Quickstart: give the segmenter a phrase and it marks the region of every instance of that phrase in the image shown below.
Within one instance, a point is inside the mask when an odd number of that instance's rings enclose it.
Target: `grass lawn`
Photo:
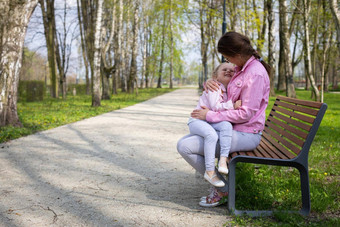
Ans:
[[[232,223],[226,223],[227,226],[340,226],[339,215],[340,217],[339,184],[340,167],[339,163],[340,155],[340,93],[326,93],[324,100],[328,104],[328,108],[311,148],[309,158],[311,202],[311,214],[308,218],[297,215],[278,212],[273,217],[265,218],[235,217]],[[112,100],[102,100],[102,107],[91,108],[91,96],[68,96],[67,100],[46,98],[43,102],[18,102],[18,113],[24,128],[4,127],[0,129],[0,143],[44,130],[53,128],[128,106],[171,91],[170,89],[139,89],[139,95],[122,93],[112,96]],[[253,209],[299,210],[301,203],[300,185],[298,171],[292,168],[238,163],[237,170],[236,205],[238,209]],[[297,97],[306,100],[310,100],[310,91],[297,90]],[[269,108],[273,105],[275,98],[270,98]],[[267,108],[267,115],[271,112]]]
[[[235,217],[233,224],[240,226],[340,226],[340,197],[339,184],[340,166],[339,162],[340,156],[340,94],[332,93],[326,93],[323,101],[328,104],[328,108],[311,147],[309,155],[310,192],[311,196],[311,216],[306,218],[296,214],[289,214],[282,212],[277,212],[273,217],[263,218]],[[259,210],[267,209],[284,210],[299,210],[301,206],[301,197],[299,173],[295,168],[260,165],[241,163],[237,165],[238,170],[236,193],[236,205],[238,209]],[[310,100],[310,92],[302,90],[297,90],[297,98],[305,100]],[[269,107],[273,105],[275,98],[270,98]],[[266,114],[269,114],[270,110],[268,107]],[[284,93],[277,93],[277,95],[284,95]]]
[[[134,94],[121,93],[112,96],[111,100],[101,100],[101,107],[91,107],[92,98],[88,95],[82,95],[76,96],[68,95],[66,100],[58,99],[46,98],[42,101],[34,102],[17,102],[18,115],[23,126],[22,128],[10,127],[7,126],[0,128],[0,143],[1,143],[40,131],[49,129],[98,115],[100,114],[127,107],[173,90],[168,88],[149,88],[147,89],[139,89],[139,93],[137,96]]]

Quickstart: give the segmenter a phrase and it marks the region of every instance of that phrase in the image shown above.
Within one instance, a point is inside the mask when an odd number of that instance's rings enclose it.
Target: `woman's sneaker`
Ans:
[[[200,202],[199,203],[200,206],[205,207],[215,207],[223,204],[227,202],[228,196],[228,192],[219,192],[215,187],[211,187],[210,190],[210,194],[204,198],[206,199],[204,201],[203,198],[205,197],[202,197]]]

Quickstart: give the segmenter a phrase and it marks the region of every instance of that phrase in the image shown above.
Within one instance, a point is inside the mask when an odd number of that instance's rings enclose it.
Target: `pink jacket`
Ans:
[[[196,109],[202,109],[201,106],[205,106],[209,108],[209,110],[216,111],[221,111],[229,109],[234,109],[233,106],[231,99],[227,102],[223,100],[227,100],[227,98],[226,89],[223,84],[220,84],[220,89],[217,91],[209,91],[207,90],[203,91],[203,93],[200,97],[199,101],[196,107]]]
[[[235,67],[236,72],[228,85],[227,94],[228,97],[233,103],[238,100],[242,100],[242,104],[240,108],[236,110],[230,110],[217,112],[209,111],[206,116],[206,120],[209,122],[213,122],[228,121],[233,123],[233,129],[237,131],[252,133],[259,133],[264,129],[265,115],[265,110],[268,104],[270,85],[268,73],[262,64],[255,57],[251,57],[245,64],[241,70],[239,67]]]

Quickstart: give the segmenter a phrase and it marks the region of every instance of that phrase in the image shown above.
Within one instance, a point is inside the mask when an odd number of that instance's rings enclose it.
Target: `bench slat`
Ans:
[[[283,137],[274,132],[271,128],[265,128],[266,133],[270,134],[272,137],[276,139],[280,143],[291,150],[292,151],[297,154],[299,154],[299,153],[301,149],[297,147],[293,144],[286,140],[285,137]]]
[[[297,111],[314,116],[316,116],[318,112],[318,110],[313,109],[309,108],[296,105],[292,104],[279,101],[277,101],[277,105],[285,107],[292,110]]]
[[[274,156],[270,154],[272,153],[271,152],[264,149],[260,146],[258,146],[257,149],[260,154],[261,152],[261,156],[265,158],[271,158]]]
[[[276,106],[274,105],[272,109],[272,110],[283,113],[289,116],[296,118],[305,122],[311,123],[311,125],[314,121],[314,118],[300,114],[297,113],[286,109],[280,108],[282,107]]]
[[[318,102],[311,101],[305,100],[301,100],[287,97],[283,96],[278,96],[277,98],[278,100],[282,100],[288,102],[299,104],[305,106],[307,106],[317,108],[319,109],[321,107],[322,103]]]
[[[254,153],[257,158],[258,157],[263,157],[260,152],[259,152],[257,148],[254,150]]]
[[[241,151],[240,150],[239,155],[242,155],[246,156],[245,152],[243,151]]]
[[[272,152],[269,150],[265,149],[261,146],[258,146],[258,150],[262,152],[262,153],[266,153],[266,157],[271,158],[279,159],[281,158],[274,153],[276,152]]]
[[[255,152],[254,154],[255,150],[251,151],[247,151],[246,150],[245,155],[248,156],[256,157]]]
[[[270,135],[264,131],[263,132],[263,136],[266,140],[280,151],[286,155],[288,157],[293,158],[296,156],[292,157],[293,153],[292,153],[276,141],[270,136],[272,135]]]
[[[264,139],[263,138],[263,142],[259,145],[261,145],[263,149],[270,151],[273,153],[275,153],[278,157],[280,159],[289,159],[289,156],[284,154],[285,153],[280,152],[279,150],[275,148],[268,142]],[[295,156],[290,153],[292,158]]]
[[[298,127],[304,130],[309,131],[311,128],[311,126],[303,123],[299,121],[293,119],[280,114],[278,112],[274,111],[273,111],[269,114],[283,120],[284,121],[288,123]]]
[[[266,126],[267,125],[279,133],[283,135],[301,147],[303,146],[304,142],[304,140],[302,140],[295,136],[287,132],[295,133],[293,134],[297,135],[302,138],[305,139],[306,139],[308,134],[305,133],[295,128],[291,127],[291,126],[269,116],[268,119],[269,121],[266,122]],[[283,128],[279,128],[278,126],[274,125],[276,124],[282,127]]]

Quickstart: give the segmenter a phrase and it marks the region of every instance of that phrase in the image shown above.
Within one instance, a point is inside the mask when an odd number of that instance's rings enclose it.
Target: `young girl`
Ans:
[[[204,151],[206,172],[205,170],[204,178],[213,185],[217,187],[222,187],[226,184],[216,176],[215,169],[215,151],[218,137],[217,130],[220,134],[220,148],[221,146],[220,158],[218,166],[218,171],[221,173],[228,174],[228,169],[226,164],[227,158],[229,154],[232,134],[232,126],[230,122],[224,121],[211,124],[203,120],[192,118],[190,118],[188,122],[190,134],[198,135],[204,138]],[[226,88],[230,80],[234,73],[234,65],[227,63],[222,63],[217,67],[213,73],[212,78],[218,81],[219,85],[219,89],[216,91],[204,91],[200,98],[196,109],[208,108],[210,110],[215,111],[219,111],[231,109],[236,109],[241,105],[240,100],[236,102],[234,107],[231,101],[225,102],[227,98]]]

